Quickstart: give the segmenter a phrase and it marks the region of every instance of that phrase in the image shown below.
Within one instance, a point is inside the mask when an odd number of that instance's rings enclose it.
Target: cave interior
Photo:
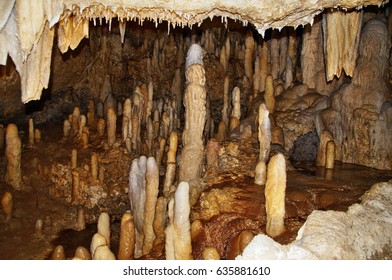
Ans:
[[[392,68],[391,45],[392,24],[391,7],[389,3],[382,6],[369,6],[358,9],[324,9],[307,24],[263,29],[263,35],[253,23],[222,16],[208,17],[197,24],[173,25],[167,20],[81,17],[81,10],[67,10],[51,28],[47,21],[40,36],[26,53],[21,39],[22,59],[12,52],[16,43],[10,42],[4,59],[0,45],[0,133],[0,195],[3,201],[0,216],[0,259],[218,259],[233,260],[242,253],[255,236],[267,236],[280,245],[294,244],[311,213],[356,218],[352,205],[364,208],[366,199],[376,199],[370,191],[373,185],[383,182],[387,194],[392,188]],[[366,253],[320,250],[307,247],[305,258],[365,258],[388,259],[392,257],[392,223],[382,221],[384,228],[378,234],[385,236],[380,245]],[[10,24],[0,22],[0,42],[4,46],[11,30]],[[384,194],[386,202],[384,214],[392,215],[392,197]],[[318,228],[333,223],[333,218],[327,218]],[[376,223],[382,218],[369,215],[369,219]],[[9,21],[19,14],[12,12]],[[327,230],[325,235],[335,236]]]

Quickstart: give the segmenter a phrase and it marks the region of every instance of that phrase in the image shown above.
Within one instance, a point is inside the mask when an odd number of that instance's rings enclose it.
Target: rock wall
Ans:
[[[363,29],[360,43],[359,56],[351,82],[344,85],[331,96],[332,107],[321,112],[316,121],[319,136],[323,129],[327,129],[334,135],[335,141],[341,148],[341,153],[336,156],[344,162],[358,164],[381,169],[392,169],[392,130],[391,122],[392,118],[392,103],[391,86],[389,82],[389,65],[388,61],[391,41],[386,25],[382,20],[372,19],[367,22]]]

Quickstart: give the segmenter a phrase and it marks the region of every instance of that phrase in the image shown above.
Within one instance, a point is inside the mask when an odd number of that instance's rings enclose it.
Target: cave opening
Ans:
[[[392,187],[392,136],[391,43],[392,23],[389,4],[384,7],[368,7],[361,10],[327,11],[315,16],[311,24],[296,27],[286,26],[280,29],[265,29],[262,37],[257,25],[219,16],[204,20],[198,25],[173,27],[167,20],[127,20],[115,17],[81,21],[71,13],[56,23],[50,60],[50,78],[39,99],[23,104],[24,83],[33,83],[10,57],[0,69],[0,139],[2,211],[0,215],[0,259],[71,259],[75,258],[144,259],[233,259],[239,257],[256,236],[271,236],[266,244],[294,246],[301,227],[306,232],[306,223],[320,228],[343,215],[354,215],[352,205],[359,205],[372,194],[373,184],[384,182],[386,193]],[[306,248],[304,258],[391,258],[389,249],[358,254],[336,251]],[[243,258],[262,258],[255,242]],[[185,240],[186,246],[177,248],[175,238]],[[27,70],[28,75],[34,76],[39,67]],[[334,236],[330,231],[327,237],[317,233],[323,241]],[[386,211],[392,211],[392,205],[385,205]],[[188,226],[179,229],[178,221]],[[11,211],[7,213],[11,194]],[[385,235],[392,229],[389,223]],[[293,258],[289,251],[285,257]]]

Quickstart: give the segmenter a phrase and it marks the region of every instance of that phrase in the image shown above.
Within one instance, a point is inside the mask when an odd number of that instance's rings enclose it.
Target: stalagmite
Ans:
[[[92,127],[94,125],[95,121],[95,105],[94,100],[89,100],[88,107],[87,118],[87,122],[88,126]]]
[[[81,139],[82,149],[87,149],[89,146],[89,132],[88,127],[84,127],[83,131],[81,135]]]
[[[179,167],[180,165],[179,175],[180,181],[189,181],[198,178],[201,174],[204,149],[203,138],[203,133],[206,117],[206,104],[205,73],[203,65],[203,50],[199,45],[193,44],[188,51],[186,65],[186,79],[187,83],[185,91],[184,101],[185,111],[185,128],[183,134],[183,147]]]
[[[321,166],[321,167],[325,166],[326,162],[326,157],[327,143],[334,140],[332,133],[326,130],[325,130],[321,132],[319,144],[317,153],[316,162],[316,166]]]
[[[72,149],[71,154],[71,168],[73,169],[77,168],[78,162],[78,158],[77,158],[78,153],[76,149]]]
[[[91,256],[90,252],[84,247],[80,246],[75,250],[75,258],[77,258],[81,260],[91,260]]]
[[[208,170],[211,168],[218,167],[219,152],[220,146],[219,142],[215,139],[213,138],[209,140],[207,146],[206,158],[206,162],[207,170]]]
[[[5,176],[4,180],[9,184],[16,190],[22,190],[24,189],[22,181],[21,168],[21,141],[18,134],[18,129],[15,124],[8,124],[6,131],[6,145],[5,154],[7,163]]]
[[[166,259],[185,260],[189,260],[193,259],[192,255],[191,234],[190,216],[189,218],[190,213],[189,194],[189,184],[186,182],[181,182],[178,186],[173,199],[169,203],[169,224],[166,230]]]
[[[116,139],[116,125],[117,117],[115,112],[113,108],[109,108],[107,112],[107,123],[108,145],[111,146],[115,143]]]
[[[144,214],[143,233],[144,235],[142,253],[145,255],[149,253],[153,246],[155,236],[153,228],[153,224],[155,213],[155,209],[158,196],[159,180],[159,170],[156,161],[152,156],[147,159],[146,178],[146,199],[144,207]]]
[[[203,252],[203,260],[220,260],[220,256],[216,248],[214,247],[206,247]]]
[[[40,237],[44,236],[43,235],[43,220],[41,219],[37,219],[35,225],[35,236]]]
[[[78,203],[80,200],[80,175],[78,171],[74,170],[73,172],[72,170],[72,200],[74,203]]]
[[[165,178],[164,183],[164,187],[163,192],[166,198],[168,196],[170,187],[173,185],[175,177],[176,165],[177,148],[178,144],[178,137],[177,132],[172,131],[170,135],[169,140],[169,150],[167,154],[167,165]]]
[[[219,124],[218,128],[218,132],[216,138],[218,142],[220,142],[225,141],[227,132],[227,126],[225,122],[223,121],[222,120]]]
[[[165,242],[165,231],[167,216],[166,209],[167,205],[166,198],[162,196],[158,197],[156,204],[155,213],[155,215],[153,225],[154,232],[156,237],[154,241],[153,247],[164,244]]]
[[[162,162],[162,161],[166,145],[166,140],[165,138],[161,138],[159,141],[159,148],[156,153],[156,160],[159,170]]]
[[[132,161],[131,168],[129,176],[129,191],[128,193],[130,201],[130,207],[134,218],[136,238],[135,248],[135,252],[134,254],[135,258],[139,258],[142,254],[142,249],[144,236],[143,234],[144,216],[146,196],[146,179],[145,177],[147,165],[147,159],[144,155],[139,158],[137,158]]]
[[[267,219],[266,232],[270,237],[275,237],[281,234],[284,230],[285,204],[286,176],[286,166],[285,159],[283,154],[278,153],[271,158],[268,164],[268,168],[267,179],[265,189],[265,200]]]
[[[237,87],[235,87],[232,92],[232,102],[233,108],[231,113],[231,117],[236,117],[239,121],[241,118],[241,106],[240,97],[241,93],[239,88]]]
[[[334,168],[335,154],[335,144],[333,140],[331,140],[327,142],[326,147],[326,153],[325,164],[325,168],[329,169],[333,169]]]
[[[228,114],[229,106],[229,76],[226,75],[225,78],[224,82],[223,101],[222,116],[222,120],[226,125],[227,127],[229,124],[229,112]]]
[[[34,144],[34,120],[31,118],[29,118],[29,131],[28,129],[29,135],[29,144],[32,145]]]
[[[10,221],[13,215],[13,196],[11,192],[5,192],[2,197],[1,203],[2,205],[2,209],[5,221]]]
[[[251,232],[246,230],[244,231],[243,231],[239,234],[232,240],[230,245],[226,256],[228,260],[234,260],[238,255],[242,254],[243,251],[247,245],[251,242],[255,235]]]
[[[98,157],[97,153],[93,152],[91,155],[91,171],[92,181],[95,182],[98,180],[98,169],[99,171],[98,164]]]
[[[233,132],[233,130],[240,126],[240,120],[236,117],[231,117],[230,120],[229,131],[232,132]]]
[[[57,245],[59,246],[56,246],[53,252],[52,251],[51,259],[54,260],[64,260],[66,259],[64,249],[65,248],[61,245]]]
[[[106,244],[106,239],[103,235],[99,233],[95,233],[92,239],[90,246],[90,252],[92,256],[94,256],[96,249],[101,246],[105,246]]]
[[[122,131],[122,137],[123,141],[126,141],[127,138],[130,134],[129,129],[129,123],[131,119],[132,113],[132,106],[130,98],[126,98],[128,99],[125,99],[123,107],[123,112]]]
[[[76,106],[75,106],[73,110],[71,121],[72,135],[74,135],[78,133],[79,131],[79,126],[80,112],[80,108]]]
[[[105,119],[101,118],[99,118],[97,126],[97,132],[98,136],[102,137],[103,136],[105,135],[106,127],[106,123]]]
[[[119,246],[117,257],[120,260],[127,260],[132,259],[134,258],[135,240],[135,227],[132,214],[128,209],[123,215],[121,221],[121,228]]]
[[[174,229],[174,198],[169,199],[168,208],[168,218],[169,222],[165,230],[165,252],[166,260],[175,260],[175,247],[174,240],[175,236]]]
[[[264,185],[266,181],[267,177],[267,169],[266,162],[262,161],[259,161],[256,166],[255,169],[255,181],[254,179],[255,184],[262,185]]]
[[[0,154],[2,154],[4,150],[5,142],[5,133],[4,128],[2,124],[0,124]]]
[[[131,139],[132,145],[132,149],[137,152],[139,151],[138,147],[140,142],[140,132],[139,127],[140,123],[138,122],[140,121],[139,114],[140,114],[138,106],[134,106],[133,110],[133,114],[132,119],[130,125],[132,128]]]
[[[82,136],[83,130],[86,125],[87,121],[86,117],[85,115],[81,115],[79,118],[79,130],[78,132],[79,136]]]
[[[76,230],[80,231],[85,229],[86,227],[85,215],[85,211],[83,207],[82,207],[78,209],[77,216],[76,224],[75,226]]]
[[[271,137],[271,127],[268,110],[266,108],[265,104],[261,103],[259,107],[258,120],[258,138],[260,146],[260,150],[259,161],[255,169],[255,183],[261,185],[265,185],[266,173],[266,162],[268,161],[270,149]]]
[[[63,128],[63,134],[64,138],[66,138],[70,136],[71,127],[71,123],[67,118],[65,121],[64,119]]]
[[[338,10],[330,11],[323,14],[324,19],[323,22],[324,40],[325,44],[324,49],[326,61],[326,77],[328,81],[331,81],[335,75],[339,78],[343,70],[347,76],[353,76],[355,66],[358,54],[358,48],[360,40],[362,17],[363,12],[357,10],[350,12]]]
[[[285,144],[284,139],[284,133],[282,128],[278,126],[275,126],[271,133],[271,143],[276,144],[278,144],[284,147]]]
[[[105,237],[106,241],[106,245],[110,248],[111,241],[110,238],[111,233],[110,226],[110,219],[109,215],[105,212],[102,212],[99,217],[98,219],[97,228],[98,233]]]
[[[34,132],[34,139],[35,143],[40,143],[42,138],[41,131],[39,129],[35,129]]]
[[[116,260],[115,255],[111,252],[110,248],[106,245],[102,245],[97,247],[93,256],[92,257],[93,260]]]

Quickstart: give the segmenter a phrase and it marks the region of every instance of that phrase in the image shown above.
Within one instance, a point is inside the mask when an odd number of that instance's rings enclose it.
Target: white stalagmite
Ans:
[[[183,134],[183,147],[179,167],[180,165],[179,176],[181,181],[189,181],[197,178],[201,176],[204,153],[203,133],[206,119],[206,105],[205,72],[202,59],[203,57],[203,51],[199,44],[192,44],[188,51],[186,62],[186,79],[187,83],[185,91],[184,103],[185,109],[185,128]]]
[[[139,158],[137,158],[132,161],[131,169],[129,177],[129,191],[128,193],[130,201],[130,207],[134,218],[136,238],[135,251],[134,255],[136,259],[143,255],[142,254],[143,241],[144,237],[143,230],[145,205],[146,197],[146,178],[145,178],[147,166],[147,159],[144,155]]]
[[[146,176],[146,199],[144,207],[144,214],[143,233],[144,235],[142,251],[143,255],[149,254],[156,236],[153,229],[153,225],[155,214],[155,209],[158,196],[159,186],[159,170],[156,161],[152,156],[147,159]]]
[[[9,184],[16,190],[22,190],[23,188],[21,170],[21,146],[22,144],[18,134],[18,129],[16,125],[11,123],[7,126],[6,133],[6,142],[5,155],[7,164],[6,169],[5,177],[5,181]]]
[[[189,184],[186,182],[181,182],[178,186],[174,196],[174,202],[172,199],[169,203],[169,224],[166,230],[166,259],[185,260],[189,260],[193,259],[192,253],[191,236],[189,192]]]
[[[268,165],[267,179],[265,189],[265,200],[267,219],[266,231],[269,236],[275,237],[281,234],[284,230],[285,202],[286,178],[286,167],[284,155],[279,153],[270,158]]]

